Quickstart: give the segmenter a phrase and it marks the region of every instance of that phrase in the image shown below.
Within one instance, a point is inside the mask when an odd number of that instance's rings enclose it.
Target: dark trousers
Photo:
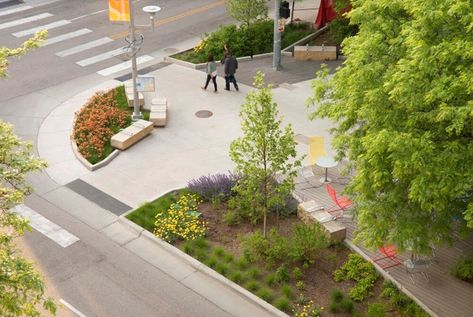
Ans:
[[[204,88],[207,89],[209,83],[211,79],[212,79],[215,90],[216,91],[217,91],[217,87],[216,78],[218,76],[212,77],[209,73],[207,76],[206,82]]]
[[[238,85],[235,77],[234,74],[230,74],[225,76],[226,88],[224,89],[229,90],[230,88],[230,82],[232,82],[236,90],[238,90]]]

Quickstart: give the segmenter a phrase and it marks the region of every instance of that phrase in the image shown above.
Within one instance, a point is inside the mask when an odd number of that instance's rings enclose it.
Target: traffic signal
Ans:
[[[280,18],[284,18],[286,19],[290,17],[290,15],[289,2],[285,1],[282,1],[280,6],[279,11]]]

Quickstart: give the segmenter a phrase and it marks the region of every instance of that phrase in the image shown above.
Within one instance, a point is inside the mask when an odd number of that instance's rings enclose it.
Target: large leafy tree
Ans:
[[[473,7],[470,0],[354,0],[349,19],[360,28],[358,34],[345,40],[343,44],[347,60],[333,77],[326,79],[327,71],[322,72],[313,84],[314,95],[308,102],[320,104],[313,115],[330,118],[336,122],[333,144],[340,158],[348,157],[357,174],[346,189],[356,202],[356,214],[358,226],[357,239],[372,247],[388,242],[396,243],[401,249],[411,249],[415,252],[428,252],[430,243],[438,244],[452,239],[454,230],[466,230],[473,227],[473,53]]]
[[[46,163],[31,155],[31,144],[21,141],[13,132],[12,126],[0,120],[0,316],[12,317],[17,316],[41,316],[44,312],[54,314],[57,309],[52,299],[45,297],[45,287],[41,276],[32,263],[24,259],[14,245],[13,239],[30,229],[26,220],[11,212],[12,208],[22,202],[25,196],[29,194],[31,189],[25,182],[25,176],[28,172],[35,171],[44,167]],[[32,39],[26,41],[22,47],[17,49],[0,48],[0,77],[6,77],[8,64],[7,57],[22,55],[28,50],[38,46],[39,42],[46,37],[46,32],[40,32]]]
[[[236,172],[240,177],[233,189],[238,195],[234,198],[241,208],[246,208],[250,210],[251,218],[255,221],[263,217],[263,233],[266,238],[266,222],[268,210],[274,206],[284,206],[284,199],[290,194],[294,187],[295,168],[302,164],[296,157],[294,134],[291,125],[281,128],[282,121],[278,116],[277,104],[273,101],[271,87],[264,84],[264,75],[259,71],[254,78],[254,86],[258,89],[246,95],[246,103],[242,105],[240,114],[243,136],[233,141],[230,147],[230,157],[236,164]]]
[[[253,21],[262,18],[266,18],[268,14],[267,0],[226,0],[227,7],[227,11],[229,16],[242,23],[244,26],[249,27]]]

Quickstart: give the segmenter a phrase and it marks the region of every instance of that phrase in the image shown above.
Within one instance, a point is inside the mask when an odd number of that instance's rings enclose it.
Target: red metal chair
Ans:
[[[327,212],[331,213],[336,213],[338,212],[337,218],[341,217],[345,211],[352,207],[353,203],[352,202],[349,198],[344,196],[338,197],[336,192],[334,188],[329,184],[327,184],[326,187],[329,195],[332,200],[335,204],[335,205],[328,209]]]
[[[377,263],[382,269],[386,269],[402,264],[402,262],[397,258],[398,252],[398,251],[397,247],[393,244],[389,244],[379,248],[379,251],[381,254],[372,258],[373,262]]]

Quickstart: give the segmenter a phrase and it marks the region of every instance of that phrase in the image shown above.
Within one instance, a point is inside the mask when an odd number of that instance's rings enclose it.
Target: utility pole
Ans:
[[[132,120],[136,121],[137,120],[142,119],[142,115],[140,110],[139,97],[136,84],[137,82],[137,65],[136,56],[137,52],[136,43],[136,39],[134,19],[134,12],[132,0],[129,0],[130,20],[131,49],[132,73],[133,95],[134,100],[133,104],[134,106],[134,110],[132,116]]]
[[[280,0],[274,0],[274,35],[273,56],[273,63],[272,68],[275,70],[280,70],[281,66],[280,64],[281,60],[281,34],[279,31],[279,21],[280,15],[279,11],[280,7]]]

